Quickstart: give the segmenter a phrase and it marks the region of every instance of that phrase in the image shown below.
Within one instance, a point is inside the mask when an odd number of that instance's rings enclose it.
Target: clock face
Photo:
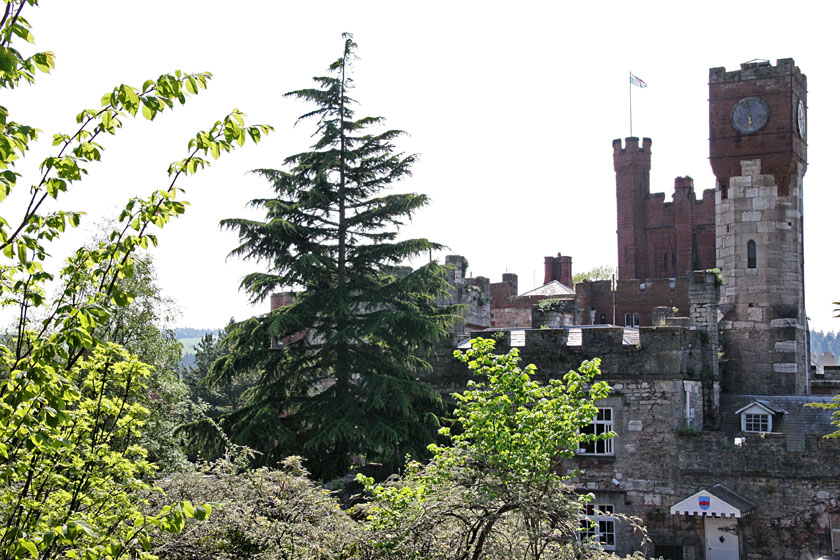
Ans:
[[[756,97],[747,97],[738,101],[733,107],[730,113],[730,120],[732,125],[735,130],[742,134],[752,134],[762,129],[767,123],[769,119],[770,113],[769,107],[763,99]]]
[[[797,115],[797,121],[799,134],[802,139],[805,135],[806,126],[805,113],[805,107],[804,102],[800,99],[798,104]]]

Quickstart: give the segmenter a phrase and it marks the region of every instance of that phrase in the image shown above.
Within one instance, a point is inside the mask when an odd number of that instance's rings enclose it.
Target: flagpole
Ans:
[[[630,132],[630,137],[634,136],[633,135],[632,128],[632,79],[628,79],[629,102],[629,110]]]

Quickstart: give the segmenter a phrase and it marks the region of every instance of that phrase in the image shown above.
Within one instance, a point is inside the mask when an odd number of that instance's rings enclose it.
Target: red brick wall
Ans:
[[[651,155],[651,139],[644,138],[640,149],[637,138],[626,138],[626,148],[622,148],[620,139],[613,142],[617,197],[618,275],[620,280],[676,277],[685,276],[689,271],[715,267],[714,190],[705,190],[698,201],[691,177],[675,178],[675,191],[670,202],[666,202],[664,193],[650,193],[649,178]]]
[[[295,296],[295,292],[283,292],[281,293],[275,293],[271,295],[270,300],[270,309],[273,310],[292,304]]]
[[[510,297],[498,298],[494,297],[491,301],[491,327],[500,328],[531,328],[532,324],[532,317],[531,308],[542,300],[549,299],[556,299],[552,296],[514,296]]]
[[[652,326],[652,311],[654,307],[664,306],[678,308],[677,316],[688,316],[690,311],[689,307],[686,277],[675,278],[672,289],[669,277],[645,281],[645,289],[641,289],[639,279],[617,281],[615,325],[624,326],[626,313],[638,313],[640,317],[640,326]],[[609,281],[599,281],[595,282],[584,282],[576,284],[576,295],[581,317],[579,324],[590,325],[590,309],[595,309],[595,324],[600,324],[601,315],[605,316],[609,324],[613,324],[613,298]]]
[[[544,285],[555,280],[571,288],[575,288],[572,281],[572,260],[571,256],[564,256],[559,252],[556,257],[545,257],[544,262],[545,273],[544,278]]]
[[[517,296],[517,275],[510,273],[505,273],[502,282],[492,283],[490,287],[491,298],[490,311],[490,326],[497,328],[532,328],[532,306],[545,299],[556,299],[556,296]]]
[[[612,304],[613,300],[609,280],[591,282],[587,281],[579,283],[575,286],[577,305],[580,315],[577,319],[578,324],[585,325],[593,324],[590,320],[591,310],[595,309],[595,324],[600,324],[601,315],[605,316],[607,324],[613,324]]]
[[[673,282],[673,289],[670,278],[660,278],[644,282],[645,288],[641,289],[641,282],[637,280],[618,281],[617,286],[616,300],[617,304],[616,320],[619,325],[624,325],[625,314],[640,314],[640,326],[653,326],[652,319],[652,311],[655,306],[678,307],[677,316],[689,316],[690,312],[688,300],[688,292],[685,276],[676,278]]]
[[[501,305],[499,302],[506,301],[511,295],[511,285],[507,282],[490,283],[491,310],[495,306]]]
[[[709,89],[710,117],[710,161],[719,185],[723,182],[728,186],[728,178],[741,175],[740,160],[760,159],[762,163],[762,174],[773,174],[781,196],[787,196],[791,177],[797,173],[797,164],[807,161],[806,139],[799,136],[797,125],[797,112],[799,99],[807,103],[807,80],[792,59],[779,59],[776,66],[744,63],[739,71],[726,72],[725,68],[710,68]],[[736,132],[730,121],[730,112],[737,101],[744,97],[758,95],[769,105],[770,117],[766,125],[754,134],[743,135]]]
[[[271,311],[290,305],[294,302],[296,292],[284,292],[271,294],[270,301]],[[303,331],[281,339],[281,342],[286,345],[299,341],[305,337],[309,330]],[[279,346],[276,340],[271,344],[275,348]]]
[[[649,174],[651,162],[651,147],[652,141],[645,137],[640,148],[638,138],[629,137],[625,139],[626,147],[622,149],[621,140],[613,140],[614,160],[614,167],[616,174],[618,254],[618,262],[619,278],[635,278],[639,276],[639,272],[647,270],[647,255],[645,239],[646,215],[647,206],[646,201],[649,194]]]

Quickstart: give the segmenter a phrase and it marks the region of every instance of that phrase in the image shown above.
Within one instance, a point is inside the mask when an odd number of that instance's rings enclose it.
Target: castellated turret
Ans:
[[[809,394],[807,323],[805,312],[802,195],[802,180],[806,170],[806,78],[790,59],[782,59],[774,66],[765,61],[744,64],[739,71],[728,72],[721,68],[710,69],[710,159],[717,182],[715,221],[716,235],[716,261],[724,279],[720,304],[722,319],[719,324],[724,353],[722,387],[724,391],[754,394]]]
[[[627,137],[623,148],[621,140],[613,140],[613,154],[616,177],[618,253],[618,278],[623,279],[644,278],[648,269],[646,245],[647,201],[650,191],[651,147],[652,142],[650,138],[644,138],[640,147],[638,137]]]

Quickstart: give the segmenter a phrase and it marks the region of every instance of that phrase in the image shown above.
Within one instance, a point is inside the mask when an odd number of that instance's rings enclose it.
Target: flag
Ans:
[[[637,86],[641,88],[646,88],[647,86],[646,82],[636,76],[631,72],[630,73],[630,83]]]

